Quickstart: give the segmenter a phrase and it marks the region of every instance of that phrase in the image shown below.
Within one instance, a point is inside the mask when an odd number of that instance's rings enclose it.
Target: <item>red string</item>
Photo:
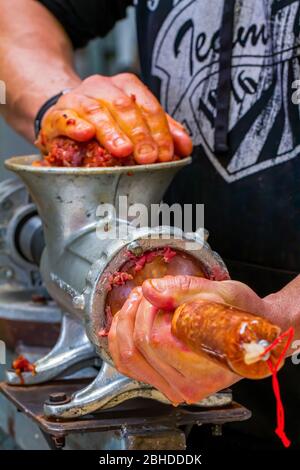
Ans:
[[[261,357],[263,357],[269,352],[275,348],[283,339],[287,337],[287,340],[283,350],[280,355],[276,364],[273,366],[271,359],[266,360],[272,374],[272,384],[274,393],[276,400],[277,428],[276,426],[275,432],[282,442],[285,447],[289,447],[291,444],[291,442],[286,435],[285,430],[285,418],[284,409],[282,401],[280,392],[280,388],[277,373],[278,373],[278,369],[288,350],[292,341],[294,334],[294,328],[290,327],[287,331],[282,334],[269,346],[266,349],[262,354]]]

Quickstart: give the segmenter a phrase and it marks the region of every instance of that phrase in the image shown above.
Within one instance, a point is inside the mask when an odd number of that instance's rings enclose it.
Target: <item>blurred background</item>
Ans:
[[[76,67],[79,75],[83,78],[96,73],[106,75],[112,75],[120,72],[127,71],[138,72],[137,45],[134,12],[134,7],[128,8],[128,14],[127,18],[119,22],[107,37],[91,41],[86,48],[76,51]],[[13,131],[4,121],[0,116],[0,181],[8,177],[13,177],[4,169],[3,160],[11,156],[30,154],[36,152],[35,147],[31,145]]]

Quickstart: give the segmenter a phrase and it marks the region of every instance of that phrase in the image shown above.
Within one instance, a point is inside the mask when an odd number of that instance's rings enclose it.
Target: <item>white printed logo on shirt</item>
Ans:
[[[299,57],[300,53],[300,2],[296,0],[237,0],[236,5],[232,65],[232,85],[229,128],[231,148],[230,154],[226,157],[218,158],[214,155],[214,125],[219,64],[219,36],[223,7],[223,0],[180,0],[176,2],[162,26],[156,39],[153,55],[152,74],[161,79],[161,101],[166,110],[176,119],[185,124],[191,135],[195,145],[202,145],[207,155],[217,170],[228,183],[296,157],[300,152],[300,119],[299,106],[292,103],[292,82],[300,77]]]

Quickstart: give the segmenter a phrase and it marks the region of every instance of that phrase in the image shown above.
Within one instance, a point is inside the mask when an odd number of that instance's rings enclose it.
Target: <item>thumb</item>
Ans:
[[[58,110],[55,108],[49,111],[45,116],[42,123],[42,129],[48,140],[50,140],[58,136],[65,136],[76,141],[83,142],[90,140],[95,136],[95,130],[94,126],[79,116],[75,111],[68,109]]]
[[[181,304],[192,300],[201,293],[201,298],[218,302],[222,302],[223,300],[222,296],[218,294],[218,286],[219,282],[215,281],[211,281],[205,278],[185,275],[180,275],[176,276],[168,276],[158,279],[153,279],[147,280],[143,283],[142,288],[144,297],[153,305],[164,310],[174,310]]]
[[[225,303],[257,315],[266,316],[266,306],[263,300],[249,287],[241,282],[229,280],[219,281],[213,281],[203,278],[185,275],[169,276],[158,279],[151,279],[144,282],[142,288],[144,297],[153,305],[164,310],[174,310],[183,303],[194,301],[198,298],[204,300],[208,300],[214,302]]]

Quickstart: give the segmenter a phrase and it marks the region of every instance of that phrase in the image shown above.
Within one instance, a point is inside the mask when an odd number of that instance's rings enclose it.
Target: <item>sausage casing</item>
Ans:
[[[262,344],[271,344],[279,335],[281,331],[279,327],[274,325],[262,318],[228,305],[204,300],[199,300],[179,306],[175,311],[172,322],[172,333],[194,352],[207,357],[243,377],[254,379],[261,379],[271,374],[266,358],[259,355],[254,363],[246,363],[247,350],[259,347],[263,351]],[[277,363],[285,344],[280,343],[270,351],[268,358],[273,364]]]

